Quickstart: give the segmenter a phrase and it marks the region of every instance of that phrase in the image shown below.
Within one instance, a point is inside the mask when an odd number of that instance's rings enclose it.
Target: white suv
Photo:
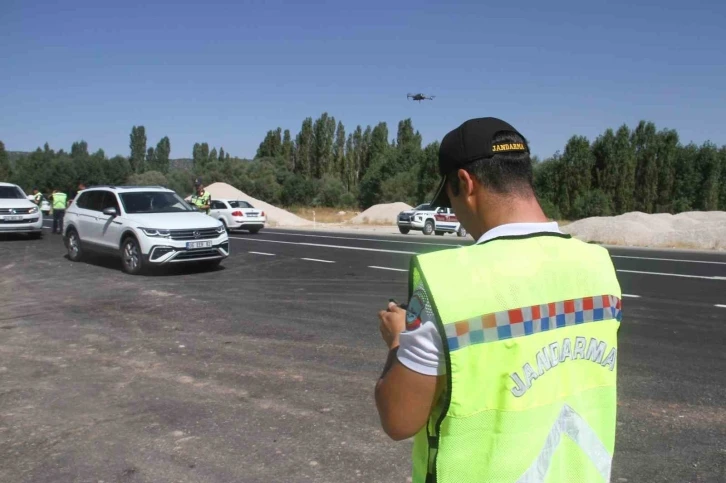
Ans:
[[[35,238],[40,238],[42,234],[43,216],[38,207],[32,202],[27,199],[27,195],[19,186],[9,183],[0,183],[0,233],[26,233]]]
[[[397,219],[397,223],[400,233],[407,234],[411,230],[415,230],[422,231],[424,235],[430,235],[434,233],[437,235],[443,235],[446,233],[455,233],[460,237],[465,237],[467,233],[465,229],[461,225],[456,216],[451,208],[434,208],[430,204],[424,203],[410,210],[400,212]]]
[[[225,228],[218,220],[196,211],[173,191],[162,187],[124,187],[102,186],[87,189],[79,192],[71,206],[66,210],[63,231],[64,239],[71,261],[79,261],[86,251],[109,252],[121,258],[124,271],[131,274],[137,274],[152,266],[189,262],[202,262],[213,268],[229,255],[229,240]]]

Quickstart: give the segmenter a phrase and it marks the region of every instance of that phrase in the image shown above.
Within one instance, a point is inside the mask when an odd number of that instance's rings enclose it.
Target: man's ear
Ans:
[[[468,197],[473,195],[475,190],[474,181],[473,177],[464,169],[459,169],[457,174],[458,178],[458,182],[460,187],[460,191]]]

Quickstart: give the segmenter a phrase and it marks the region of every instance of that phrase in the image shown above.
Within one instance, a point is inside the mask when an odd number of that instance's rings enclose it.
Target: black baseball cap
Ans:
[[[525,139],[515,128],[508,123],[500,119],[492,117],[483,117],[468,120],[444,136],[439,149],[439,171],[442,179],[431,204],[436,207],[451,207],[449,198],[446,189],[446,175],[476,161],[491,158],[501,152],[530,152],[527,143],[494,143],[494,137],[500,133],[514,133]]]

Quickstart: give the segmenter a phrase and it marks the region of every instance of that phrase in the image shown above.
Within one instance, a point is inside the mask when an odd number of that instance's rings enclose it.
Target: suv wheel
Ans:
[[[133,237],[129,236],[123,240],[121,251],[123,271],[133,275],[141,274],[144,268],[143,258],[138,241]]]
[[[406,227],[399,226],[399,230],[401,234],[408,234],[410,232],[410,228]]]
[[[460,227],[460,228],[457,232],[457,236],[460,237],[465,237],[467,236],[467,232],[465,228],[464,227]]]
[[[75,262],[80,261],[83,257],[83,253],[81,245],[81,241],[75,229],[70,228],[67,233],[66,237],[67,237],[66,245],[67,245],[68,256],[70,260]]]
[[[423,234],[426,235],[430,235],[434,232],[435,228],[435,226],[434,221],[429,219],[425,223],[423,230]]]

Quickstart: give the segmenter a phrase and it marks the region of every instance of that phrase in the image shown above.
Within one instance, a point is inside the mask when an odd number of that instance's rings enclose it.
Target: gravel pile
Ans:
[[[615,245],[666,248],[682,248],[726,251],[726,212],[715,211],[713,212],[686,212],[675,215],[667,214],[647,214],[640,212],[633,212],[613,217],[596,217],[584,219],[562,227],[562,231],[568,233],[581,240]]]
[[[213,199],[224,199],[241,200],[249,202],[254,208],[258,208],[264,211],[267,217],[267,226],[308,226],[314,223],[310,221],[299,217],[287,211],[251,197],[243,192],[228,184],[218,182],[205,187],[206,191],[210,193]]]
[[[397,216],[401,211],[410,210],[412,207],[405,203],[401,202],[396,202],[394,203],[374,205],[350,220],[349,223],[354,224],[388,225],[395,224],[397,223]]]

